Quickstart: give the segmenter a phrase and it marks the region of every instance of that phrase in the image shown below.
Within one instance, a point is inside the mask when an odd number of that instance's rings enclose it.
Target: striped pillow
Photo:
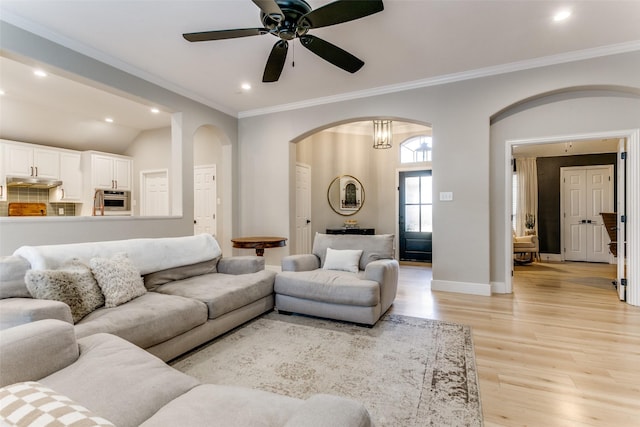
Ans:
[[[68,397],[61,395],[37,382],[30,381],[11,385],[0,388],[0,425],[6,425],[19,427],[28,426],[67,427],[66,426],[78,427],[115,426],[112,423],[94,414],[82,406],[74,402]]]

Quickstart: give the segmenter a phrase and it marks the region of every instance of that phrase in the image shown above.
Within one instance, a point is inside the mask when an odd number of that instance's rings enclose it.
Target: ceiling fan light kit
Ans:
[[[274,35],[280,39],[274,45],[268,58],[263,75],[263,82],[277,82],[285,65],[288,49],[288,41],[299,38],[303,46],[326,61],[350,73],[355,73],[364,65],[363,61],[346,51],[321,38],[308,34],[310,30],[342,23],[362,18],[382,11],[384,7],[381,0],[338,0],[313,10],[305,0],[252,0],[261,10],[260,16],[263,28],[251,28],[208,31],[182,34],[185,39],[192,42],[219,40],[268,34]]]

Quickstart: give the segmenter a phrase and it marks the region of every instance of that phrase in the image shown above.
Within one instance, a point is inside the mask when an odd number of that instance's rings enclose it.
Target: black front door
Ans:
[[[400,260],[432,262],[432,175],[430,170],[414,171],[400,172],[399,179],[399,234]]]

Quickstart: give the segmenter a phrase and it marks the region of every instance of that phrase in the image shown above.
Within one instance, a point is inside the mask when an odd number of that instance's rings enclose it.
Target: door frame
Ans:
[[[560,167],[560,212],[561,216],[560,225],[560,243],[562,251],[561,255],[564,262],[566,259],[566,248],[565,243],[566,219],[563,214],[565,211],[565,188],[564,181],[566,170],[586,170],[594,168],[607,168],[610,172],[612,178],[610,196],[612,205],[614,210],[617,209],[614,202],[615,198],[614,194],[615,192],[615,184],[613,180],[617,180],[617,175],[614,175],[615,168],[613,164],[606,164],[602,165],[574,166]],[[608,261],[609,265],[614,263],[614,259],[613,254],[609,253]],[[607,249],[608,251],[608,245],[605,245]]]
[[[512,204],[512,169],[513,145],[555,143],[597,139],[626,138],[627,142],[627,209],[626,213],[629,220],[627,224],[627,303],[640,307],[640,186],[640,128],[635,129],[615,130],[602,132],[561,135],[528,139],[510,140],[505,140],[504,165],[504,182],[503,186],[505,205],[510,211]],[[512,277],[513,269],[512,255],[513,251],[513,245],[510,216],[508,214],[503,223],[504,251],[504,293],[513,293]],[[625,257],[620,257],[623,263]]]

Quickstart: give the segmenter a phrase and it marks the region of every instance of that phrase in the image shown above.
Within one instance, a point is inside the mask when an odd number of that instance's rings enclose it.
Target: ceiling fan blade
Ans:
[[[360,69],[364,64],[364,62],[358,58],[342,49],[324,40],[309,34],[300,37],[302,45],[317,55],[336,66],[351,73],[354,73]]]
[[[284,18],[284,14],[275,0],[252,0],[254,4],[255,4],[260,8],[262,12],[269,16],[273,21],[280,22]]]
[[[183,34],[183,37],[190,42],[194,42],[218,40],[235,38],[259,35],[268,34],[269,30],[265,28],[249,28],[245,29],[237,29],[221,30],[187,33]]]
[[[380,12],[385,8],[381,0],[360,0],[356,1],[350,0],[339,0],[313,10],[300,18],[299,23],[300,26],[311,28],[318,28],[346,22],[357,19]]]
[[[285,40],[279,40],[273,47],[268,59],[263,75],[262,82],[274,82],[278,80],[284,67],[288,50],[288,42]]]

